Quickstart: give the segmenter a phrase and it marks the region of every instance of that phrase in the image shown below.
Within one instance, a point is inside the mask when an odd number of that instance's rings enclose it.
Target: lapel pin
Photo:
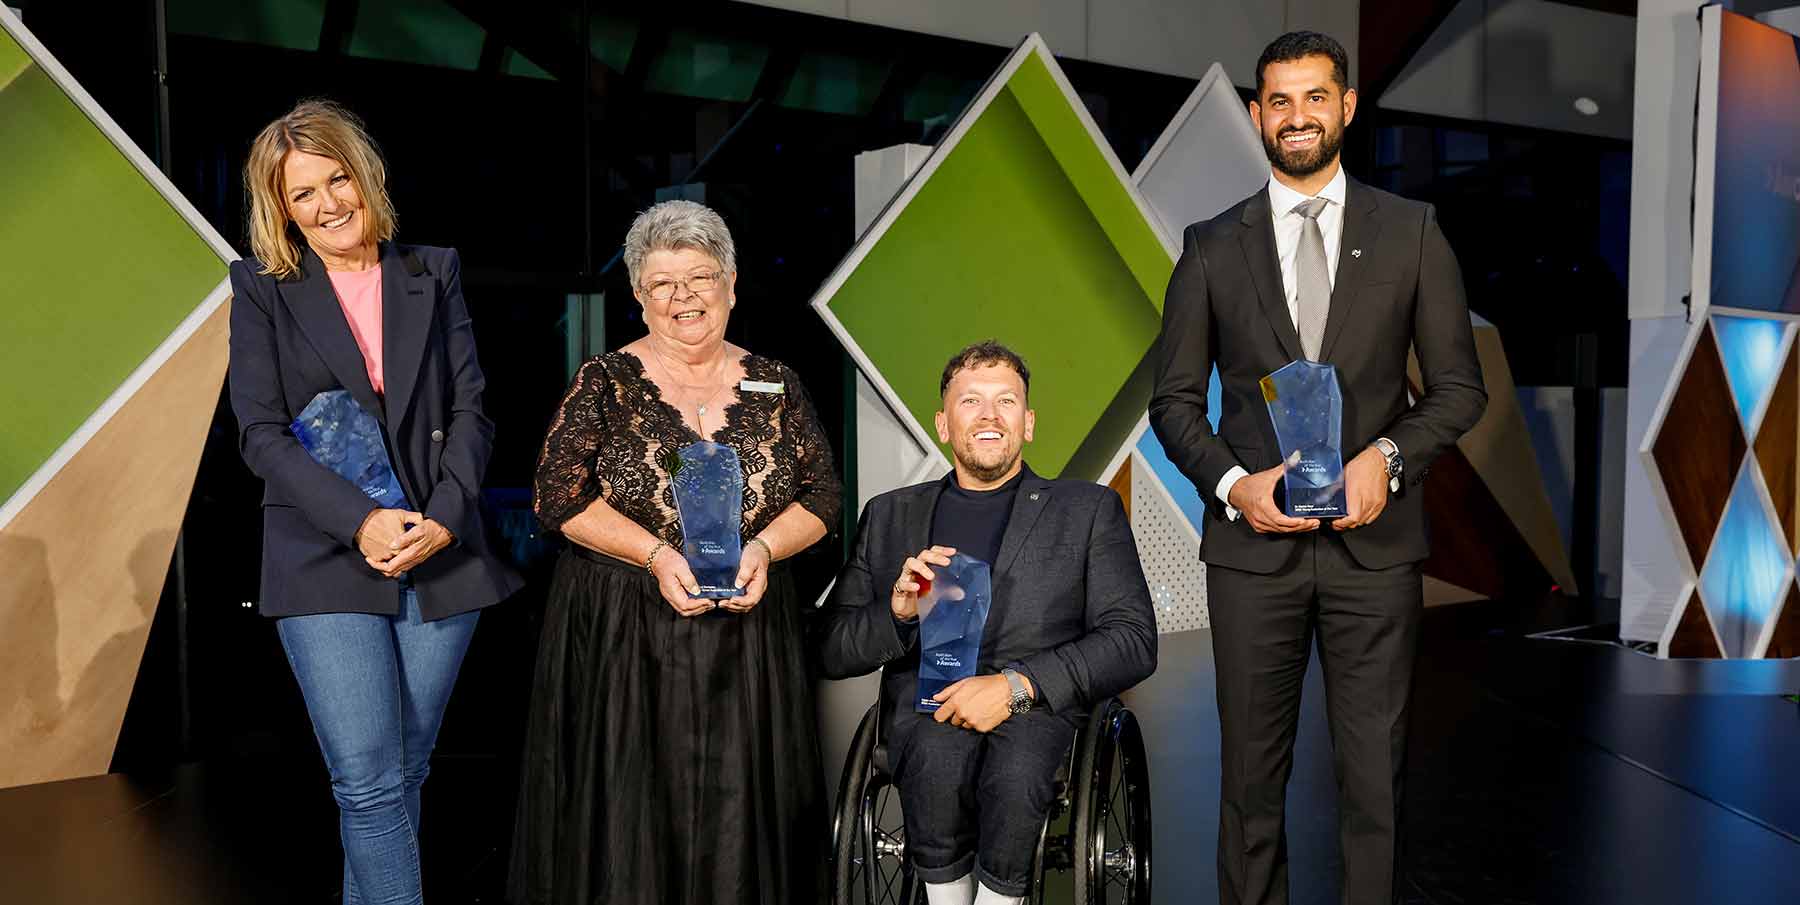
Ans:
[[[1360,249],[1352,249],[1351,254],[1353,258],[1360,258],[1361,254],[1362,253]]]
[[[1035,501],[1039,499],[1039,494],[1036,492],[1032,492],[1029,497],[1030,500]]]

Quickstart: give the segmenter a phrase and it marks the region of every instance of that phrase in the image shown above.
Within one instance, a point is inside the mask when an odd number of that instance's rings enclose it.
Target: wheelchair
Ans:
[[[1054,800],[1039,834],[1027,903],[1072,902],[1078,905],[1148,905],[1151,886],[1151,818],[1148,769],[1142,735],[1134,714],[1115,698],[1098,703],[1090,712],[1056,778]],[[832,905],[924,905],[923,882],[915,879],[908,857],[898,789],[893,785],[877,702],[865,713],[855,734],[844,765],[833,817]],[[1072,883],[1072,897],[1063,890]]]

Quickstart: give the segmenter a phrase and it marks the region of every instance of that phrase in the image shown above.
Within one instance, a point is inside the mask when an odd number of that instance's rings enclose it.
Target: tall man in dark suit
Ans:
[[[1288,899],[1283,813],[1304,674],[1314,641],[1322,662],[1339,792],[1343,903],[1388,903],[1395,895],[1400,792],[1408,705],[1422,602],[1419,562],[1428,554],[1419,483],[1429,463],[1476,423],[1487,402],[1457,264],[1430,208],[1347,179],[1338,161],[1342,137],[1357,108],[1342,47],[1327,35],[1297,31],[1266,47],[1257,68],[1257,98],[1249,106],[1274,170],[1267,187],[1219,216],[1190,226],[1167,293],[1150,420],[1169,456],[1212,504],[1203,533],[1202,558],[1207,564],[1222,741],[1219,872],[1222,903],[1285,903]],[[1258,380],[1300,357],[1333,364],[1341,387],[1347,515],[1329,523],[1285,515],[1275,498],[1283,460]],[[1207,383],[1216,364],[1222,383],[1222,414],[1216,434],[1207,418]],[[1409,402],[1408,348],[1417,352],[1423,387]]]
[[[953,451],[954,471],[943,479],[895,490],[870,500],[862,514],[851,558],[842,569],[822,614],[821,661],[825,675],[838,679],[884,667],[882,724],[904,815],[908,851],[931,905],[1019,903],[1029,891],[1033,852],[1054,791],[1054,777],[1091,705],[1121,692],[1150,675],[1156,665],[1156,626],[1146,583],[1121,499],[1111,488],[1084,481],[1042,479],[1022,462],[1022,445],[1031,439],[1036,415],[1027,408],[1029,372],[1017,354],[992,341],[969,346],[950,360],[941,377],[937,434]],[[922,585],[958,551],[992,565],[992,604],[981,640],[977,676],[953,684],[935,696],[942,706],[932,715],[914,712],[919,685],[918,600]]]

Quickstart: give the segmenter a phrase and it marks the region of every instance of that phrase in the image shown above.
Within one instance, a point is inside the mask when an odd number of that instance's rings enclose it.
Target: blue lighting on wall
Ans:
[[[1766,396],[1782,365],[1779,353],[1786,322],[1772,319],[1719,315],[1712,318],[1715,335],[1741,421],[1747,434],[1753,430],[1751,420],[1760,401]]]
[[[1182,474],[1169,458],[1153,430],[1145,430],[1136,447],[1197,533],[1203,533],[1206,502],[1188,478]],[[1207,400],[1209,420],[1213,429],[1217,430],[1220,418],[1222,402],[1220,378],[1215,368],[1210,380]],[[1213,489],[1207,491],[1210,498]]]
[[[1182,513],[1197,532],[1203,531],[1205,504],[1193,485],[1169,459],[1153,431],[1145,430],[1137,445],[1137,450],[1149,465],[1175,502]]]
[[[1785,592],[1788,557],[1778,528],[1771,520],[1756,474],[1754,459],[1741,468],[1716,537],[1700,577],[1702,599],[1718,632],[1727,657],[1740,658],[1753,655],[1753,648],[1766,623],[1779,610]]]

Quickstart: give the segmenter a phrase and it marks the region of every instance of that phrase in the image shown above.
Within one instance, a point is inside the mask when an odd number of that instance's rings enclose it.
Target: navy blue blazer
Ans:
[[[390,457],[411,507],[449,528],[456,541],[410,572],[424,619],[435,620],[489,606],[516,591],[521,582],[488,548],[478,505],[479,488],[491,454],[494,427],[481,408],[485,384],[461,287],[458,255],[453,249],[381,244],[385,397],[375,394],[363,359],[319,256],[307,249],[299,276],[283,280],[259,273],[260,263],[246,258],[229,266],[232,286],[229,395],[239,426],[239,452],[265,484],[260,610],[271,617],[331,612],[397,614],[401,585],[369,567],[353,540],[375,503],[355,486],[314,461],[289,430],[292,420],[320,392],[343,388],[383,423]]]

